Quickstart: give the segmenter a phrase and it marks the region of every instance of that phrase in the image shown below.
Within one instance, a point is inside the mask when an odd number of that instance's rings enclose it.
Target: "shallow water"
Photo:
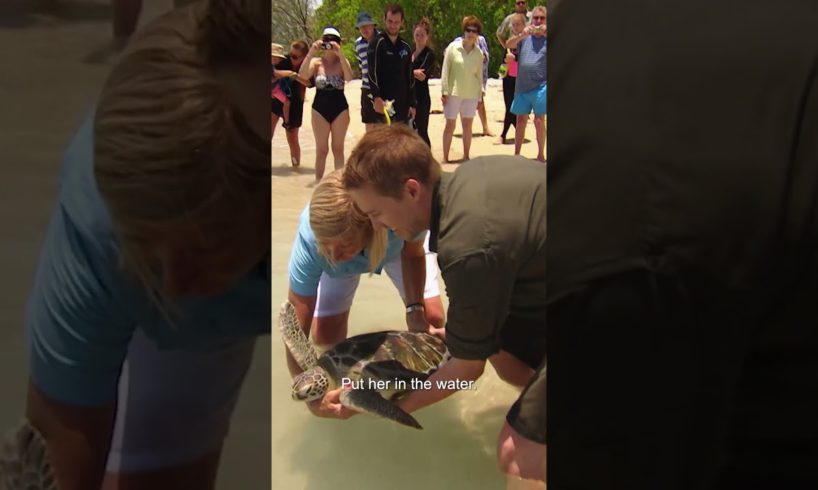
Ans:
[[[314,417],[302,402],[295,402],[290,397],[291,382],[286,367],[284,344],[274,329],[272,340],[272,471],[274,488],[315,490],[424,489],[503,489],[506,481],[495,463],[495,443],[507,410],[518,394],[515,390],[498,379],[490,365],[473,390],[462,391],[437,404],[412,414],[425,429],[416,430],[363,414],[344,421]],[[275,314],[287,295],[287,264],[298,217],[310,194],[311,172],[284,172],[282,166],[286,161],[286,143],[277,137],[273,142],[273,167],[283,170],[273,178],[273,236],[272,291]],[[350,317],[350,335],[380,330],[405,328],[403,307],[397,291],[386,276],[362,276]]]

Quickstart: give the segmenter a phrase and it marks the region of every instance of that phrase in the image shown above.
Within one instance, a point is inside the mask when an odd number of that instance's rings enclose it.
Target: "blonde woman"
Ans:
[[[450,162],[449,153],[458,114],[461,120],[463,148],[463,159],[468,161],[472,136],[472,124],[482,93],[482,79],[484,55],[478,45],[478,39],[482,29],[482,24],[476,16],[467,16],[462,21],[463,37],[455,40],[445,50],[441,76],[442,100],[446,122],[443,137],[443,162]]]
[[[109,75],[94,112],[89,115],[69,145],[61,171],[58,201],[47,231],[27,309],[30,366],[26,418],[44,436],[50,461],[61,489],[214,489],[223,440],[252,356],[256,336],[269,333],[271,304],[269,270],[270,236],[270,168],[266,105],[260,107],[256,96],[268,90],[266,41],[264,8],[249,0],[210,0],[166,15],[138,33]]]
[[[295,307],[299,321],[317,345],[329,347],[347,338],[347,323],[353,299],[362,274],[379,274],[384,270],[397,289],[407,307],[406,316],[407,327],[414,331],[433,331],[443,328],[444,314],[437,280],[438,272],[435,255],[428,252],[428,245],[421,239],[406,242],[392,232],[384,229],[374,230],[369,219],[356,208],[342,184],[343,170],[337,170],[326,176],[315,189],[310,202],[302,212],[289,263],[289,300]],[[310,409],[318,416],[330,416],[340,410],[336,392],[310,405]],[[301,371],[288,352],[288,365],[292,375]]]
[[[315,177],[317,183],[323,176],[330,147],[329,142],[330,134],[333,140],[331,145],[335,170],[344,166],[344,142],[350,119],[347,101],[344,94],[344,85],[354,78],[348,61],[340,50],[341,38],[339,31],[333,27],[326,27],[321,38],[312,44],[298,74],[303,78],[311,81],[316,90],[312,108],[312,124],[316,145]],[[324,53],[321,58],[316,57],[320,53]]]

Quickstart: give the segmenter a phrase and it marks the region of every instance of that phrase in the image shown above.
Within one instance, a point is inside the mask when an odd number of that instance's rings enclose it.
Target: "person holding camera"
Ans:
[[[310,85],[317,88],[312,107],[312,126],[316,144],[315,171],[316,182],[320,181],[324,174],[326,162],[329,151],[329,138],[332,134],[332,151],[336,170],[344,166],[344,141],[350,120],[348,103],[344,94],[344,84],[353,79],[352,68],[340,50],[341,37],[339,31],[333,27],[329,26],[324,29],[321,38],[312,44],[298,74],[303,78],[310,80]],[[322,53],[322,57],[317,57],[318,53]]]
[[[545,162],[545,116],[547,112],[546,98],[547,90],[547,66],[546,62],[547,44],[547,29],[546,22],[547,12],[545,6],[537,6],[532,9],[531,24],[524,29],[520,34],[513,36],[506,41],[506,49],[518,49],[517,59],[518,69],[514,100],[510,111],[517,116],[515,128],[515,155],[519,155],[525,134],[525,129],[529,114],[533,111],[538,145],[538,160]]]

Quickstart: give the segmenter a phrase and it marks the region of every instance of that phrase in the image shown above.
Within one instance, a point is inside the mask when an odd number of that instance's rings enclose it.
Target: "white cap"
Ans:
[[[322,33],[322,37],[325,36],[334,36],[340,39],[341,39],[341,36],[338,30],[333,27],[326,27]]]

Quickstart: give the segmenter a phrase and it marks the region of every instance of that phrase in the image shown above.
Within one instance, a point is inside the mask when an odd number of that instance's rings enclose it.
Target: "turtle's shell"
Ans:
[[[375,381],[380,380],[389,382],[390,389],[379,391],[387,397],[404,391],[395,388],[401,386],[395,380],[404,380],[408,389],[411,379],[424,379],[437,369],[445,358],[447,351],[445,344],[440,338],[426,333],[418,333],[406,331],[383,331],[364,334],[348,338],[320,356],[318,362],[327,372],[336,386],[340,386],[342,378],[348,378],[354,381],[371,379]]]

